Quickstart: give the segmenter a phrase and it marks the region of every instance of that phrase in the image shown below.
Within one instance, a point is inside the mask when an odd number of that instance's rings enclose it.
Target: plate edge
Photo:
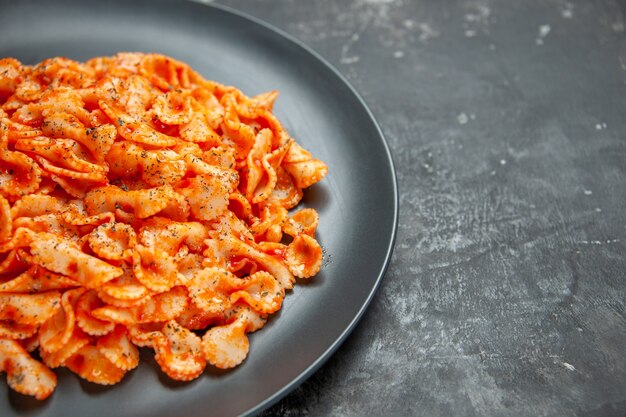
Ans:
[[[227,12],[252,22],[265,28],[289,41],[313,56],[335,75],[349,90],[356,98],[365,111],[381,139],[389,165],[393,188],[393,218],[391,234],[385,256],[385,260],[379,273],[375,284],[357,314],[331,346],[300,374],[271,396],[258,404],[240,414],[240,417],[250,417],[258,414],[275,404],[303,383],[325,363],[345,341],[356,327],[369,307],[374,296],[381,284],[390,264],[394,249],[397,235],[399,210],[399,195],[397,177],[394,160],[387,140],[380,126],[369,107],[358,91],[349,82],[344,75],[315,50],[296,37],[277,27],[259,18],[229,6],[200,0],[185,0],[193,3]]]

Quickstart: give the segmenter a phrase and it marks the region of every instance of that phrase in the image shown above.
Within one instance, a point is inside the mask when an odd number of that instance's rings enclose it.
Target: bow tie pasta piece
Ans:
[[[283,167],[287,170],[294,180],[296,187],[301,189],[306,188],[317,182],[327,174],[327,167],[323,162],[312,157],[311,153],[304,149],[296,143],[292,143],[283,161]]]
[[[130,326],[134,324],[139,324],[168,321],[174,319],[182,313],[186,308],[188,304],[187,289],[181,286],[177,286],[166,292],[160,293],[152,296],[142,303],[136,306],[126,308],[122,307],[106,306],[92,311],[92,315],[97,318],[104,321],[109,321]]]
[[[77,288],[64,292],[61,298],[61,308],[57,309],[56,312],[43,323],[39,331],[39,340],[41,349],[50,353],[53,353],[63,348],[69,341],[74,333],[76,320],[75,311],[75,307],[76,303],[80,297],[86,290],[85,288]]]
[[[227,179],[210,175],[201,175],[190,179],[180,186],[176,188],[177,192],[185,196],[190,205],[191,213],[197,220],[209,221],[214,219],[226,211],[229,201],[228,197],[232,191],[230,181]]]
[[[113,331],[115,325],[113,322],[100,320],[92,315],[91,312],[105,305],[103,301],[97,296],[97,292],[94,290],[89,290],[81,295],[77,300],[75,313],[76,323],[86,334],[93,336],[103,336]]]
[[[211,223],[211,235],[218,238],[221,236],[231,235],[246,243],[255,243],[254,234],[254,230],[232,212],[228,212]]]
[[[211,115],[207,115],[201,108],[200,110],[192,114],[189,121],[180,125],[179,130],[182,139],[191,142],[201,143],[212,146],[217,146],[221,144],[221,139],[220,137],[211,126]],[[195,106],[197,108],[197,102]]]
[[[106,167],[86,160],[86,156],[83,150],[77,142],[69,139],[53,139],[41,137],[30,139],[22,139],[16,143],[15,148],[35,158],[47,172],[75,179],[79,179],[85,181],[102,182],[106,182]]]
[[[0,195],[0,242],[3,242],[7,240],[11,237],[12,227],[12,217],[11,208],[8,201],[4,197]]]
[[[277,176],[277,180],[276,185],[270,196],[269,201],[278,204],[286,209],[290,209],[296,206],[302,199],[304,194],[302,189],[296,187],[294,180],[287,170],[282,165],[276,170]]]
[[[106,304],[122,307],[128,307],[138,305],[145,301],[150,292],[135,276],[132,265],[125,263],[121,263],[120,266],[123,271],[122,275],[108,282],[99,288],[98,295]]]
[[[204,252],[209,257],[220,259],[232,259],[232,257],[243,257],[254,261],[260,265],[277,279],[283,289],[292,289],[295,279],[289,268],[285,265],[276,257],[266,254],[251,244],[245,243],[231,235],[220,236],[207,240],[208,249]]]
[[[58,349],[54,351],[48,351],[43,348],[40,349],[40,355],[43,361],[48,367],[53,368],[64,366],[66,361],[83,347],[90,343],[90,337],[82,331],[79,327],[74,327],[69,339]]]
[[[133,269],[135,276],[140,283],[150,290],[156,292],[162,292],[167,291],[177,284],[178,276],[178,272],[175,259],[166,252],[156,248],[149,248],[142,245],[137,245],[134,249],[132,256]]]
[[[175,320],[184,327],[190,330],[201,330],[206,329],[214,325],[223,323],[225,319],[225,311],[220,309],[212,308],[207,310],[197,306],[193,300],[190,300],[188,308],[179,315]]]
[[[74,241],[78,239],[80,232],[75,226],[65,223],[61,215],[55,214],[47,214],[33,217],[22,217],[18,218],[13,221],[13,226],[17,228],[25,228],[34,232],[45,232],[63,236],[67,239]]]
[[[202,345],[205,357],[208,362],[220,369],[227,369],[239,365],[247,356],[249,349],[249,340],[246,333],[255,331],[263,327],[265,323],[265,319],[261,318],[258,314],[249,309],[238,307],[232,312],[237,316],[231,323],[220,326],[213,327],[206,332],[202,338]]]
[[[279,310],[281,306],[284,295],[284,291],[274,277],[270,274],[264,271],[259,271],[251,275],[245,279],[241,279],[237,290],[230,295],[230,300],[233,304],[240,300],[244,301],[253,309],[261,314],[270,314]]]
[[[275,242],[280,242],[282,238],[282,231],[286,222],[288,217],[288,213],[286,209],[280,205],[268,203],[259,204],[260,212],[259,219],[254,222],[250,227],[251,232],[254,233],[255,241],[260,242],[264,241]]]
[[[181,125],[189,122],[193,119],[192,99],[188,92],[186,93],[181,90],[174,90],[157,96],[152,105],[152,112],[158,120],[167,125]]]
[[[161,147],[174,146],[178,142],[176,138],[160,132],[144,121],[135,116],[132,116],[122,111],[116,109],[104,102],[100,100],[99,105],[106,115],[110,118],[117,129],[119,135],[128,140],[150,146]]]
[[[319,216],[314,209],[303,209],[292,215],[283,227],[283,231],[289,235],[295,237],[302,233],[303,233],[311,237],[314,237],[319,221]]]
[[[113,331],[99,338],[97,342],[97,347],[102,354],[118,368],[127,371],[133,369],[139,365],[139,352],[136,346],[132,343],[125,327],[121,325],[116,325]]]
[[[22,294],[0,293],[0,321],[12,321],[27,325],[40,325],[53,315],[60,306],[61,294],[57,291],[50,291],[45,293],[33,294]]]
[[[289,244],[285,253],[285,262],[292,274],[300,278],[309,278],[318,273],[322,265],[322,249],[317,241],[311,237],[305,234],[300,234]]]
[[[278,311],[297,278],[309,278],[320,270],[323,253],[315,238],[319,217],[311,207],[289,214],[304,197],[303,189],[322,179],[329,169],[292,138],[272,112],[278,94],[277,90],[250,97],[234,87],[207,80],[180,61],[158,54],[120,53],[111,57],[98,57],[82,63],[65,58],[52,58],[30,67],[10,58],[0,59],[0,372],[5,372],[11,389],[44,400],[56,387],[56,377],[51,368],[65,367],[89,382],[106,385],[114,384],[139,365],[139,347],[151,348],[162,371],[172,379],[186,381],[197,378],[208,365],[224,369],[236,366],[246,358],[251,345],[247,334],[262,328],[270,316]],[[31,358],[30,352],[38,352],[43,364]]]
[[[6,372],[8,385],[14,390],[23,394],[34,396],[37,400],[42,400],[48,397],[53,391],[56,386],[57,379],[55,374],[45,366],[39,362],[31,358],[30,354],[21,346],[16,341],[0,338],[0,371]]]
[[[51,292],[36,294],[24,294],[0,293],[0,337],[9,337],[13,339],[24,339],[32,336],[36,332],[40,325],[50,318],[56,311],[59,307],[60,295],[56,290]]]
[[[95,72],[90,66],[62,57],[53,57],[45,60],[35,66],[32,70],[32,75],[34,79],[42,81],[48,84],[54,88],[65,87],[80,88],[84,86],[93,83]]]
[[[222,313],[230,308],[232,304],[229,298],[230,293],[236,288],[238,278],[232,274],[219,268],[206,268],[194,274],[187,284],[190,298],[193,304],[201,310],[201,311],[215,315]]]
[[[111,385],[115,384],[121,380],[125,374],[126,370],[119,368],[105,356],[97,346],[91,345],[85,345],[80,349],[66,361],[65,366],[86,380],[92,382],[102,385]]]
[[[277,179],[275,171],[268,160],[271,155],[272,145],[272,132],[268,129],[262,129],[256,136],[254,145],[248,154],[247,159],[246,196],[246,198],[255,204],[268,198],[271,191],[275,186]]]
[[[124,223],[109,222],[101,225],[94,229],[88,236],[89,245],[94,252],[100,257],[109,260],[130,260],[132,257],[132,250],[137,243],[137,237],[135,231],[131,226]]]
[[[60,212],[63,208],[66,202],[60,198],[42,194],[35,194],[33,195],[25,196],[14,204],[11,208],[11,218],[16,219],[22,217],[33,217],[48,214],[52,214]]]
[[[160,333],[154,332],[155,337],[153,344],[155,351],[155,359],[160,366],[164,373],[174,380],[187,381],[197,378],[202,372],[206,365],[206,361],[202,351],[202,340],[192,332],[185,328],[175,321],[171,320],[166,323]]]
[[[9,140],[11,145],[13,145],[21,139],[28,139],[38,137],[43,135],[43,132],[41,130],[13,121],[6,119],[2,119],[4,124],[8,125],[9,135]]]
[[[155,54],[144,55],[141,59],[135,61],[136,71],[141,75],[146,78],[154,85],[164,91],[168,91],[172,89],[187,88],[191,87],[191,83],[197,83],[205,81],[188,66],[181,62],[175,60],[166,56]],[[137,54],[131,54],[131,57],[118,56],[122,62],[132,61]]]
[[[136,75],[131,75],[127,78],[117,78],[113,83],[115,84],[114,89],[118,91],[119,97],[118,104],[122,106],[129,114],[145,115],[153,102],[155,96],[162,92],[153,86],[146,78]],[[106,78],[102,81],[106,82]]]
[[[0,60],[0,78],[0,100],[5,100],[12,95],[23,80],[22,70],[23,71],[21,63],[17,60],[12,58],[4,58]]]
[[[147,218],[160,212],[166,208],[168,204],[176,202],[175,193],[170,184],[167,184],[162,186],[148,189],[127,191],[119,187],[111,185],[93,189],[87,193],[84,200],[85,208],[89,214],[94,215],[107,212],[115,212],[115,210],[121,210],[129,212],[141,219]]]
[[[182,179],[187,171],[187,166],[184,161],[183,156],[169,149],[147,150],[131,142],[117,142],[112,145],[111,149],[108,153],[106,159],[112,175],[121,178],[132,176],[140,173],[142,179],[148,184],[152,186],[158,186],[176,182]]]
[[[62,218],[66,223],[78,226],[95,226],[113,221],[116,215],[112,212],[104,212],[93,215],[89,215],[85,209],[83,200],[71,200],[63,207],[62,214]]]
[[[13,199],[27,195],[37,190],[41,181],[42,170],[33,159],[21,152],[13,152],[6,149],[0,149],[0,194],[6,197]]]
[[[284,295],[284,291],[276,279],[269,273],[262,271],[257,272],[245,278],[238,278],[233,274],[217,268],[206,268],[194,275],[188,282],[189,295],[193,304],[203,311],[209,313],[217,314],[222,311],[228,310],[240,300],[247,304],[261,314],[271,314],[280,308]]]
[[[15,229],[15,230],[11,239],[7,241],[0,244],[0,253],[2,253],[29,246],[32,241],[36,239],[36,233],[28,228],[23,227],[19,227]]]
[[[222,125],[219,126],[222,131],[222,143],[234,150],[236,160],[244,160],[253,147],[255,142],[255,130],[256,126],[251,126],[241,122],[237,113],[235,100],[233,92],[225,95],[221,102],[224,105],[225,113]]]
[[[54,290],[64,290],[76,287],[81,284],[63,275],[54,273],[38,266],[34,265],[14,278],[0,284],[0,293],[10,292],[15,293],[25,293],[32,294]]]
[[[146,221],[140,230],[139,239],[142,244],[149,248],[157,248],[164,251],[172,256],[176,254],[182,245],[186,245],[190,251],[196,252],[200,252],[204,245],[204,240],[210,237],[206,228],[201,222],[178,222],[167,218],[155,216]]]
[[[122,270],[103,261],[96,257],[87,254],[82,251],[72,242],[50,233],[39,233],[35,239],[30,245],[32,257],[34,263],[52,271],[65,275],[77,281],[86,287],[91,288],[97,288],[101,285],[123,274]]]
[[[35,325],[20,324],[16,322],[12,321],[7,321],[5,322],[0,322],[0,338],[7,338],[15,340],[21,340],[29,338],[36,334],[39,328]]]

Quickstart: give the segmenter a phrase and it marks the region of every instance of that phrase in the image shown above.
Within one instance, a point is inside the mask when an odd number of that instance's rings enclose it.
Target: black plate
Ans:
[[[358,322],[381,280],[391,255],[397,222],[397,186],[390,153],[379,128],[363,102],[337,71],[301,43],[262,22],[222,8],[187,2],[153,1],[80,1],[41,2],[0,0],[0,57],[13,56],[30,65],[51,56],[66,56],[77,60],[124,51],[160,52],[187,62],[207,78],[239,87],[249,96],[275,88],[281,91],[274,111],[288,130],[302,145],[328,164],[330,171],[324,180],[307,191],[303,205],[317,208],[321,218],[318,237],[326,252],[326,264],[321,273],[309,283],[297,286],[287,297],[282,310],[260,331],[252,335],[250,355],[240,367],[228,372],[208,371],[191,383],[175,383],[159,372],[150,354],[143,354],[142,364],[114,387],[102,387],[85,382],[63,369],[57,371],[59,382],[54,394],[45,402],[38,402],[10,391],[5,383],[0,383],[0,415],[59,416],[171,416],[180,413],[186,417],[253,414],[269,406],[310,376],[337,348]]]

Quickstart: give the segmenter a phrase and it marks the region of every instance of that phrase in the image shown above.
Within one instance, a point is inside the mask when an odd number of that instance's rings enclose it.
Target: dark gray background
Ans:
[[[388,273],[366,316],[339,351],[308,381],[268,411],[264,416],[471,415],[579,415],[598,416],[626,414],[626,332],[624,283],[626,231],[626,137],[626,52],[624,3],[615,1],[513,0],[437,0],[269,1],[219,0],[220,4],[231,6],[268,21],[307,43],[339,69],[363,96],[383,128],[395,158],[400,190],[400,220],[396,248]]]

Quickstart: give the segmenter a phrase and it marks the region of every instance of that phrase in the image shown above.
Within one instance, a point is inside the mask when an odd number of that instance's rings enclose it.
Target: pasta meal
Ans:
[[[239,365],[249,353],[248,333],[263,328],[268,316],[280,309],[286,293],[298,278],[311,278],[320,270],[323,252],[315,237],[319,214],[310,208],[291,211],[303,198],[303,189],[323,179],[328,167],[296,143],[271,111],[278,92],[248,97],[236,88],[206,80],[186,64],[159,54],[121,53],[111,57],[98,57],[82,63],[58,56],[29,67],[12,58],[0,59],[0,370],[13,390],[43,400],[56,389],[55,367],[65,367],[92,383],[111,385],[139,364],[139,347],[151,348],[162,371],[172,379],[185,381],[197,378],[208,364],[225,369]]]

